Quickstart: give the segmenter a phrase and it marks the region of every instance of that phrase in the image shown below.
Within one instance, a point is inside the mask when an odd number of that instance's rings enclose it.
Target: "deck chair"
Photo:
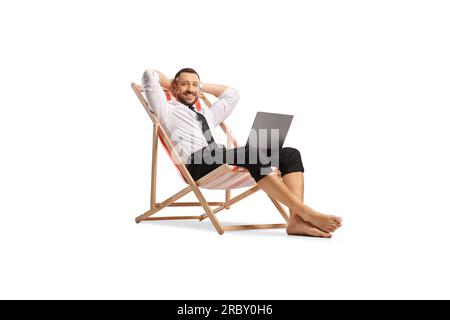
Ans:
[[[264,224],[223,226],[215,215],[221,211],[259,191],[259,187],[246,169],[226,164],[222,165],[199,180],[194,181],[167,134],[155,115],[151,110],[147,101],[143,94],[143,87],[132,82],[131,87],[153,122],[152,160],[151,173],[150,209],[135,219],[136,223],[155,220],[171,220],[192,219],[201,221],[209,218],[218,233],[222,234],[226,231],[259,229],[286,228],[286,223],[280,224]],[[156,202],[158,143],[158,139],[168,153],[186,186],[174,195],[161,202]],[[175,216],[153,217],[156,213],[167,207],[199,207],[203,207],[204,213],[200,215],[190,216]],[[221,202],[207,202],[201,190],[201,189],[225,190],[225,200]],[[224,122],[219,124],[227,136],[227,147],[238,147],[236,140]],[[277,200],[269,197],[272,202],[285,221],[289,222],[289,215]],[[194,193],[199,202],[176,202],[181,198],[191,192]],[[231,199],[231,189],[247,188],[248,189]],[[211,103],[203,93],[201,98],[206,107],[211,107]],[[165,90],[167,100],[173,99],[169,91]],[[200,111],[201,105],[197,100],[196,108]]]

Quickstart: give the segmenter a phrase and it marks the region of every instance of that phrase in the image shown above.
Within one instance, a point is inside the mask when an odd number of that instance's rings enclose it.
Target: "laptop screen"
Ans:
[[[293,119],[293,115],[262,112],[258,112],[256,116],[250,133],[246,145],[247,146],[263,149],[281,149],[283,145]]]

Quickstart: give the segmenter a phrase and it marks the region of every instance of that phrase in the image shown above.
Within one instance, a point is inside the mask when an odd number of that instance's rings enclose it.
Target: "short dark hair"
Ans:
[[[200,76],[199,75],[194,69],[190,68],[184,68],[180,70],[176,73],[176,74],[174,78],[174,81],[178,81],[177,80],[182,73],[189,73],[196,74],[200,80]]]

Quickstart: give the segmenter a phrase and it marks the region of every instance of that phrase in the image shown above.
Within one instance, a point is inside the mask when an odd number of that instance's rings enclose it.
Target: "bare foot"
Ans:
[[[334,216],[321,213],[314,210],[306,206],[307,210],[304,210],[306,214],[301,216],[304,220],[310,223],[321,230],[328,233],[336,231],[340,227],[342,226],[342,218]]]
[[[288,235],[295,235],[315,237],[330,238],[331,238],[331,234],[322,231],[302,219],[297,215],[293,215],[290,220],[288,225],[286,231]]]

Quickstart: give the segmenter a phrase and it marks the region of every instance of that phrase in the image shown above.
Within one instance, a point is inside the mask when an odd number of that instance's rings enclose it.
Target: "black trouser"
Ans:
[[[191,156],[190,162],[186,166],[195,181],[211,172],[225,163],[246,168],[257,182],[273,171],[271,167],[278,167],[282,176],[294,172],[304,172],[304,168],[302,162],[301,155],[298,149],[286,147],[277,152],[268,152],[268,150],[259,150],[249,147],[245,147],[230,149],[212,149],[206,147],[195,152]]]

